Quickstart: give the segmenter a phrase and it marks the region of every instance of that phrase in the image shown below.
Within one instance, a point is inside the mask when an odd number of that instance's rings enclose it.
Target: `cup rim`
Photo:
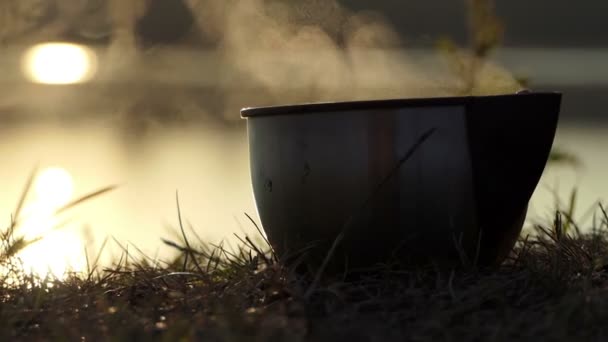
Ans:
[[[373,100],[335,102],[322,102],[256,107],[247,107],[240,110],[241,118],[245,119],[257,117],[283,115],[309,114],[323,112],[378,109],[390,109],[408,107],[436,107],[460,105],[466,105],[481,99],[503,99],[527,97],[541,98],[546,97],[559,97],[563,94],[559,92],[524,92],[522,93],[493,95],[475,96],[431,97],[423,98],[405,98]]]

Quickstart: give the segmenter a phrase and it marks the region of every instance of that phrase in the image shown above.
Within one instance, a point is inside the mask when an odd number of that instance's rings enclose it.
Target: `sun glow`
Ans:
[[[97,64],[97,59],[95,53],[87,47],[75,44],[65,43],[46,43],[36,45],[26,51],[23,61],[23,69],[27,77],[33,82],[45,84],[71,84],[85,82],[95,75]]]
[[[48,275],[61,279],[65,277],[68,272],[82,272],[86,266],[82,240],[78,234],[63,226],[55,214],[57,210],[68,203],[72,199],[74,188],[74,182],[72,176],[63,168],[47,168],[40,173],[34,184],[34,196],[32,200],[24,209],[23,216],[24,220],[20,225],[17,232],[19,236],[24,236],[27,241],[38,240],[21,251],[17,255],[25,272],[30,272],[44,278]]]
[[[67,203],[73,195],[74,189],[74,184],[72,176],[64,169],[53,167],[44,170],[37,178],[34,187],[36,197],[36,201],[52,209],[57,209]]]

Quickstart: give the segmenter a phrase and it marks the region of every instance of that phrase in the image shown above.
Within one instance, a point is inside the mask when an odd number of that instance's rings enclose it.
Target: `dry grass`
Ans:
[[[65,280],[40,279],[23,273],[13,257],[3,257],[2,262],[13,282],[3,279],[0,283],[0,340],[148,340],[265,341],[346,340],[350,341],[493,340],[535,339],[562,341],[577,339],[604,340],[608,337],[604,323],[608,317],[608,233],[608,216],[601,206],[592,230],[586,234],[579,233],[582,228],[564,219],[568,215],[558,214],[551,224],[536,227],[535,233],[520,241],[513,254],[499,269],[485,270],[471,268],[445,272],[434,269],[393,269],[385,267],[352,281],[327,277],[312,285],[309,277],[298,276],[271,254],[260,250],[247,238],[243,239],[244,248],[235,252],[221,246],[207,246],[201,241],[189,241],[183,229],[182,242],[164,241],[180,251],[180,256],[168,263],[133,257],[127,250],[113,266],[101,269],[92,260],[89,275],[75,275]]]

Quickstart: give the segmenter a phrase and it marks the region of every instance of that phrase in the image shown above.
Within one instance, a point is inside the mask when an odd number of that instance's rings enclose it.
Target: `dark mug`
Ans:
[[[559,116],[561,93],[528,93],[477,97],[453,97],[308,104],[242,109],[241,116],[248,119],[251,177],[257,210],[265,232],[275,252],[282,256],[292,256],[315,269],[327,258],[331,269],[337,271],[361,269],[392,261],[414,264],[432,262],[452,264],[466,262],[482,265],[496,265],[503,261],[513,247],[521,231],[530,198],[544,170],[553,142]]]

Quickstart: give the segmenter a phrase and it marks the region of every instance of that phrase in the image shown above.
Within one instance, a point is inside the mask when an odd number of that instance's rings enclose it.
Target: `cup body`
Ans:
[[[248,119],[251,176],[256,206],[265,232],[277,254],[295,256],[306,250],[306,264],[320,265],[338,234],[344,233],[332,256],[332,267],[336,269],[357,269],[392,260],[406,263],[431,261],[458,263],[464,259],[481,264],[496,264],[503,260],[512,248],[521,230],[530,198],[542,174],[551,149],[558,120],[561,95],[554,93],[530,93],[513,95],[348,102],[244,109],[241,114]]]

